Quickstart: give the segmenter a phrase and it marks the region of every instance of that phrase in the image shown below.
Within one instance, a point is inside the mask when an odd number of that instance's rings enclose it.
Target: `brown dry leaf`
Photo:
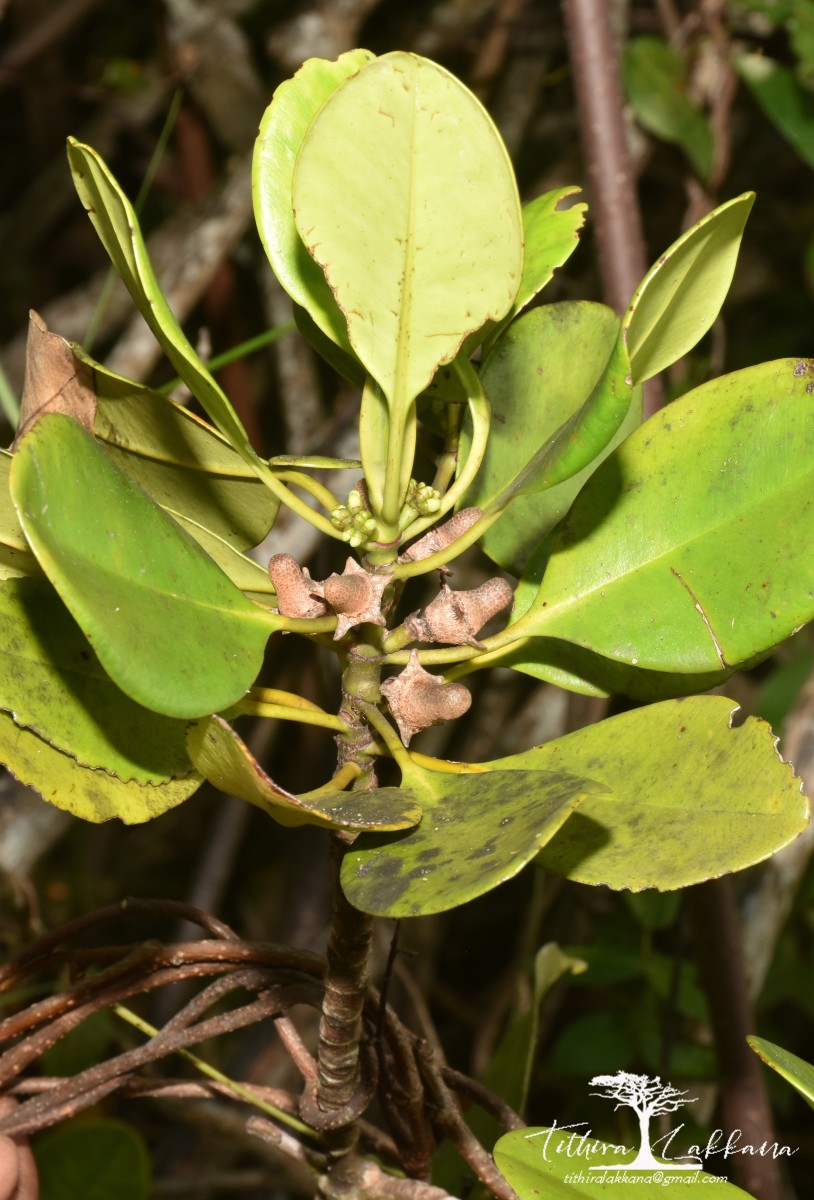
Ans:
[[[92,432],[96,408],[96,398],[91,367],[75,358],[69,343],[57,334],[50,332],[42,318],[32,309],[29,316],[25,378],[19,424],[14,444],[15,446],[40,417],[48,413],[60,413],[70,416]]]

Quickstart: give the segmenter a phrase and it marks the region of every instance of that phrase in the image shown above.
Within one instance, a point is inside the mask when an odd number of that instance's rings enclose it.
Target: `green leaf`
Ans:
[[[335,371],[359,390],[363,388],[366,377],[366,372],[350,348],[350,343],[345,350],[327,336],[311,317],[307,310],[298,305],[294,305],[294,317],[297,328],[313,350],[323,358]],[[324,284],[324,277],[303,247],[303,251],[314,270],[319,272]]]
[[[79,346],[74,347],[75,356],[92,369],[97,398],[94,432],[106,445],[108,455],[186,530],[244,593],[265,598],[274,593],[266,570],[238,551],[259,544],[272,528],[280,503],[220,433],[166,396],[113,373],[90,358]]]
[[[125,284],[141,314],[181,378],[218,428],[244,460],[256,468],[260,463],[249,441],[248,436],[230,402],[202,362],[180,327],[161,290],[148,257],[136,215],[130,203],[98,154],[91,148],[68,138],[68,157],[76,189],[117,272]]]
[[[696,1189],[699,1183],[714,1184],[714,1194],[725,1200],[749,1199],[748,1194],[726,1181],[698,1170],[678,1170],[674,1159],[667,1170],[630,1169],[636,1153],[582,1134],[584,1129],[547,1128],[537,1127],[513,1131],[503,1136],[495,1146],[494,1155],[498,1168],[522,1200],[571,1200],[606,1197],[611,1191],[616,1200],[661,1200],[669,1183],[669,1196]],[[590,1171],[605,1164],[621,1164],[618,1169]]]
[[[686,89],[686,68],[681,56],[660,38],[640,37],[629,41],[625,49],[623,64],[623,79],[626,96],[640,125],[655,136],[682,148],[701,180],[708,180],[712,164],[713,138],[709,121],[689,98]]]
[[[327,828],[361,830],[369,829],[390,830],[409,828],[421,819],[421,811],[410,792],[400,788],[388,787],[366,792],[327,791],[318,795],[299,797],[280,787],[267,775],[234,730],[221,717],[214,716],[189,728],[187,744],[190,756],[201,774],[222,791],[237,796],[258,807],[284,826],[316,825]]]
[[[812,1108],[814,1108],[814,1066],[785,1049],[765,1039],[750,1035],[747,1039],[750,1046],[763,1061],[794,1087]]]
[[[175,515],[183,515],[240,550],[260,544],[270,530],[281,505],[220,432],[162,394],[112,372],[86,355],[80,347],[74,346],[74,355],[92,369],[97,402],[93,431],[106,445],[110,456],[160,505]]]
[[[341,881],[344,892],[353,905],[368,913],[393,917],[426,915],[454,908],[489,891],[516,875],[569,817],[576,805],[598,785],[576,774],[531,770],[514,773],[477,769],[463,773],[427,770],[414,764],[403,775],[403,784],[417,799],[423,812],[421,824],[407,834],[386,836],[367,834],[359,838],[344,858]]]
[[[803,644],[794,645],[791,658],[784,661],[777,659],[762,682],[753,704],[754,712],[768,722],[778,732],[795,707],[814,669],[814,650]]]
[[[295,163],[304,138],[314,118],[324,103],[342,83],[374,57],[369,51],[356,49],[343,54],[334,62],[314,57],[305,61],[293,78],[285,81],[277,88],[261,122],[253,159],[253,191],[255,215],[259,233],[275,274],[292,299],[307,312],[322,334],[351,356],[345,319],[319,267],[307,252],[295,225],[292,194]]]
[[[134,781],[124,782],[102,769],[83,767],[70,754],[64,753],[28,730],[18,726],[10,715],[0,711],[0,760],[20,782],[35,789],[45,801],[88,822],[98,823],[117,818],[128,824],[139,824],[155,818],[184,801],[198,789],[202,780],[197,772],[159,784],[142,784]]]
[[[89,1119],[74,1122],[46,1134],[35,1142],[34,1151],[40,1182],[40,1200],[116,1200],[150,1200],[150,1167],[148,1153],[141,1135],[130,1125],[110,1119]]]
[[[506,150],[491,120],[473,95],[445,70],[418,56],[397,52],[372,61],[338,87],[320,109],[305,135],[295,169],[293,189],[296,225],[304,242],[321,267],[346,317],[351,344],[368,371],[380,385],[399,421],[442,363],[451,362],[468,333],[508,312],[515,298],[522,272],[522,224],[515,180]]]
[[[582,1081],[597,1073],[607,1073],[632,1066],[637,1054],[641,1017],[638,1021],[627,1005],[605,1008],[579,1016],[559,1034],[547,1058],[547,1071]]]
[[[555,270],[564,264],[576,248],[579,240],[579,232],[584,224],[588,206],[584,203],[572,204],[566,208],[558,207],[563,200],[580,194],[580,189],[571,185],[544,193],[524,205],[522,211],[525,252],[520,286],[511,311],[509,319],[524,309],[552,278]]]
[[[665,702],[619,715],[518,755],[485,764],[500,773],[535,768],[544,771],[586,772],[608,792],[590,795],[540,855],[544,867],[579,882],[637,891],[647,888],[676,889],[744,868],[764,859],[795,838],[807,824],[809,806],[791,769],[778,755],[770,728],[757,718],[749,718],[741,725],[732,727],[733,702],[721,696],[702,696]]]
[[[809,166],[814,167],[814,95],[798,81],[794,71],[761,54],[750,53],[734,56],[734,66],[769,120]]]
[[[49,584],[42,580],[17,580],[0,585],[0,624],[3,630],[3,654],[0,658],[0,708],[9,713],[17,724],[33,731],[47,742],[89,768],[101,769],[124,780],[153,785],[193,773],[185,745],[186,723],[159,715],[135,703],[107,677],[86,639]]]
[[[511,1020],[489,1065],[484,1080],[487,1087],[520,1115],[524,1112],[536,1054],[539,1034],[541,1003],[556,982],[567,972],[580,973],[586,970],[587,963],[564,953],[555,942],[543,945],[535,956],[531,976],[531,1000],[529,1006]],[[457,1153],[451,1153],[450,1143],[441,1143],[434,1157],[432,1176],[434,1182],[456,1195],[464,1193],[464,1180],[469,1173],[468,1167]],[[505,1129],[493,1115],[473,1105],[466,1114],[467,1124],[484,1148],[490,1151]],[[481,1188],[473,1194],[479,1199],[488,1194]]]
[[[522,206],[524,258],[520,287],[511,310],[503,319],[488,330],[487,346],[491,347],[506,327],[542,290],[577,247],[588,206],[584,203],[572,204],[565,208],[559,208],[560,203],[572,196],[580,194],[580,188],[569,186],[546,192]]]
[[[633,397],[633,386],[646,380],[684,355],[712,325],[729,287],[745,221],[754,198],[751,192],[710,213],[666,252],[642,281],[628,308],[601,375],[587,398],[546,440],[493,502],[503,504],[513,497],[546,491],[590,467],[618,433],[629,413]],[[627,427],[636,420],[632,415]]]
[[[460,503],[486,509],[523,471],[535,447],[547,447],[558,430],[578,412],[597,386],[609,383],[604,373],[618,336],[619,320],[608,307],[588,302],[564,302],[540,307],[518,318],[500,338],[484,363],[480,378],[492,405],[492,422],[486,454],[474,484]],[[607,443],[603,432],[595,460],[567,481],[536,494],[516,497],[506,514],[489,529],[478,545],[500,565],[516,573],[533,548],[562,518],[596,465],[641,421],[641,397],[638,391],[621,426]],[[466,452],[471,438],[470,423],[466,422],[461,447]]]
[[[814,615],[814,566],[810,553],[814,512],[814,424],[810,419],[813,363],[784,359],[725,376],[687,394],[656,415],[620,446],[591,477],[558,531],[541,588],[522,621],[522,633],[566,639],[611,659],[657,671],[700,673],[728,669],[781,642]]]
[[[40,574],[39,566],[30,550],[11,498],[9,483],[12,455],[7,450],[0,450],[0,580],[22,577],[34,574]]]
[[[524,495],[538,493],[570,480],[587,467],[592,466],[621,428],[630,410],[633,400],[630,366],[624,340],[621,336],[616,339],[605,367],[595,386],[579,409],[572,414],[541,449],[533,457],[508,488],[506,495]]]
[[[526,1107],[538,1042],[540,1006],[544,998],[564,974],[581,974],[589,967],[585,961],[565,953],[557,943],[551,942],[542,946],[535,955],[531,984],[531,1001],[526,1011],[519,1014],[512,1020],[490,1064],[485,1081],[487,1086],[521,1115]],[[495,1144],[493,1136],[488,1145]],[[498,1127],[494,1122],[495,1134]]]
[[[254,560],[236,550],[228,541],[221,538],[208,529],[183,514],[168,508],[164,510],[189,534],[195,539],[206,553],[241,591],[248,597],[266,605],[273,603],[276,594],[267,570]]]
[[[259,671],[268,635],[275,627],[276,617],[246,600],[193,539],[186,534],[128,478],[84,428],[63,415],[44,416],[22,440],[12,462],[11,487],[20,520],[37,558],[114,681],[139,704],[174,717],[198,717],[227,706],[242,696]]]
[[[732,280],[743,230],[754,200],[754,193],[748,192],[715,209],[689,230],[661,256],[640,285],[622,322],[634,383],[644,382],[685,355],[711,327],[719,312]]]
[[[580,694],[599,697],[624,695],[646,703],[699,693],[719,687],[729,679],[736,668],[692,674],[648,670],[608,659],[583,648],[554,638],[533,637],[491,655],[483,665],[497,665],[519,671],[537,679]],[[750,667],[760,661],[759,657],[744,665]]]

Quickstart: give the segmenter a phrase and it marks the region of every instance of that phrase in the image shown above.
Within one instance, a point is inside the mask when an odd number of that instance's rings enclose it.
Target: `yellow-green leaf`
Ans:
[[[306,251],[295,225],[292,196],[295,163],[304,138],[319,109],[336,88],[374,57],[369,51],[357,49],[342,54],[335,62],[313,57],[306,60],[293,77],[285,81],[277,88],[261,122],[253,159],[253,198],[258,230],[275,274],[292,299],[306,311],[321,332],[350,355],[345,319],[332,294],[319,267]]]
[[[366,912],[394,917],[425,915],[445,911],[483,894],[516,875],[569,818],[576,805],[602,786],[578,773],[530,769],[517,772],[476,768],[469,772],[431,771],[414,764],[403,773],[403,783],[417,799],[423,811],[421,823],[406,835],[363,835],[346,855],[342,870],[342,888],[352,904]]]
[[[160,784],[193,771],[185,746],[186,722],[159,715],[137,704],[114,684],[103,670],[90,645],[51,586],[43,579],[8,580],[0,588],[0,627],[3,631],[3,653],[0,657],[0,708],[9,713],[18,725],[29,729],[82,765],[143,784]]]
[[[142,823],[159,816],[187,799],[200,786],[201,778],[195,770],[183,778],[169,780],[162,784],[143,784],[132,781],[125,782],[101,769],[93,769],[80,765],[74,758],[51,745],[32,732],[17,725],[9,714],[0,712],[0,759],[20,782],[35,789],[47,802],[86,821],[98,824],[116,817],[128,825]]]
[[[314,118],[303,141],[295,169],[293,190],[296,224],[303,242],[320,265],[347,319],[350,342],[369,373],[377,380],[398,418],[430,381],[438,365],[452,360],[466,336],[490,319],[500,319],[513,304],[522,273],[522,220],[514,175],[500,135],[475,97],[446,70],[418,56],[397,51],[370,62],[333,92]]]
[[[207,721],[198,723],[190,728],[187,741],[190,756],[201,774],[222,791],[237,796],[258,807],[284,826],[314,825],[334,829],[371,830],[393,830],[409,828],[420,820],[421,811],[413,796],[405,789],[391,787],[359,792],[328,791],[317,796],[299,797],[276,784],[265,772],[235,731],[221,717],[213,716]]]
[[[527,770],[585,772],[606,788],[606,793],[587,796],[574,816],[542,851],[541,862],[548,869],[583,883],[637,891],[645,888],[676,889],[745,868],[766,858],[799,835],[808,822],[808,803],[789,765],[780,760],[769,725],[755,717],[733,726],[734,702],[718,695],[667,701],[619,715],[523,753],[486,764],[499,772]]]
[[[68,138],[68,158],[77,192],[118,274],[125,284],[142,316],[182,379],[210,417],[235,449],[250,465],[259,466],[259,461],[250,443],[246,432],[230,402],[203,363],[181,328],[162,292],[149,259],[136,215],[131,204],[99,155],[90,147]]]
[[[750,1046],[762,1060],[795,1088],[803,1097],[810,1107],[814,1108],[814,1066],[785,1049],[761,1037],[751,1036],[747,1038]]]

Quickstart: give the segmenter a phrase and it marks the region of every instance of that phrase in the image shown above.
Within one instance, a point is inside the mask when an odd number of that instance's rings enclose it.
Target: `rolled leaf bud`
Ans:
[[[387,621],[382,612],[383,593],[392,578],[391,573],[375,573],[364,570],[355,560],[349,558],[342,574],[333,574],[322,585],[325,599],[338,617],[334,639],[338,640],[351,628],[364,622],[385,626]]]
[[[399,557],[398,562],[418,561],[446,548],[470,529],[483,514],[479,508],[471,507],[462,510],[441,525],[430,530]]]
[[[457,683],[448,683],[426,671],[420,664],[417,651],[413,650],[408,664],[399,675],[384,681],[381,685],[381,691],[398,726],[402,740],[407,747],[414,734],[424,729],[461,716],[468,710],[471,704],[471,695],[464,685]]]
[[[413,614],[406,619],[405,626],[413,638],[418,641],[481,647],[476,635],[490,619],[510,604],[513,597],[513,590],[506,580],[496,577],[469,591],[453,591],[444,583],[439,594],[427,607],[423,615]]]
[[[311,579],[309,571],[301,567],[290,554],[277,554],[270,559],[268,566],[269,575],[277,594],[277,611],[282,615],[297,618],[313,618],[328,615],[328,608],[323,598],[323,585]]]

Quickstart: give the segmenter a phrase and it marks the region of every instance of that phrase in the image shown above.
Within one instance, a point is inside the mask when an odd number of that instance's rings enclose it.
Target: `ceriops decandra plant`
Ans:
[[[416,54],[355,51],[331,62],[313,58],[277,90],[260,126],[254,161],[254,206],[261,240],[305,338],[359,393],[359,459],[258,456],[231,403],[181,330],[158,286],[133,209],[97,152],[72,140],[67,151],[76,189],[118,274],[208,423],[154,389],[119,376],[32,318],[23,413],[12,451],[1,453],[0,588],[4,653],[0,662],[0,759],[46,800],[91,821],[145,822],[189,798],[204,780],[259,807],[281,825],[315,824],[331,831],[340,862],[325,998],[336,962],[363,980],[371,916],[414,917],[452,909],[496,887],[533,861],[578,883],[622,889],[677,889],[761,861],[797,836],[807,822],[807,803],[767,724],[752,718],[733,724],[734,701],[703,693],[789,637],[814,616],[811,540],[814,505],[814,362],[789,359],[760,364],[696,387],[641,424],[641,385],[689,352],[714,323],[729,287],[753,194],[739,195],[708,214],[657,259],[621,316],[589,300],[531,305],[576,247],[586,208],[568,186],[521,204],[512,167],[498,131],[476,98],[449,72]],[[419,751],[421,731],[468,711],[467,675],[495,665],[590,696],[622,693],[648,704],[495,762],[440,761]],[[338,743],[336,772],[317,789],[299,795],[276,784],[252,756],[231,722],[242,714],[320,726]],[[255,684],[269,640],[286,633],[312,640],[339,661],[343,684],[332,713],[295,694]],[[344,567],[320,581],[286,552],[261,565],[247,552],[267,537],[282,506],[343,546]],[[360,1000],[347,1019],[350,1091],[337,1104],[329,1038],[320,1042],[316,1112],[340,1111],[359,1084]],[[455,588],[451,565],[476,544],[495,563],[494,576],[470,591]],[[332,495],[323,472],[352,465],[359,475],[348,495]],[[410,584],[426,576],[438,581],[432,600],[415,611]],[[394,760],[400,785],[377,787],[377,761]],[[350,968],[340,923],[357,930],[358,961]],[[394,1176],[385,1195],[443,1195],[438,1189],[398,1191]],[[359,1154],[350,1138],[327,1173]],[[399,1188],[415,1172],[404,1155]],[[419,431],[435,457],[415,452]],[[352,1126],[364,1105],[332,1129]]]

